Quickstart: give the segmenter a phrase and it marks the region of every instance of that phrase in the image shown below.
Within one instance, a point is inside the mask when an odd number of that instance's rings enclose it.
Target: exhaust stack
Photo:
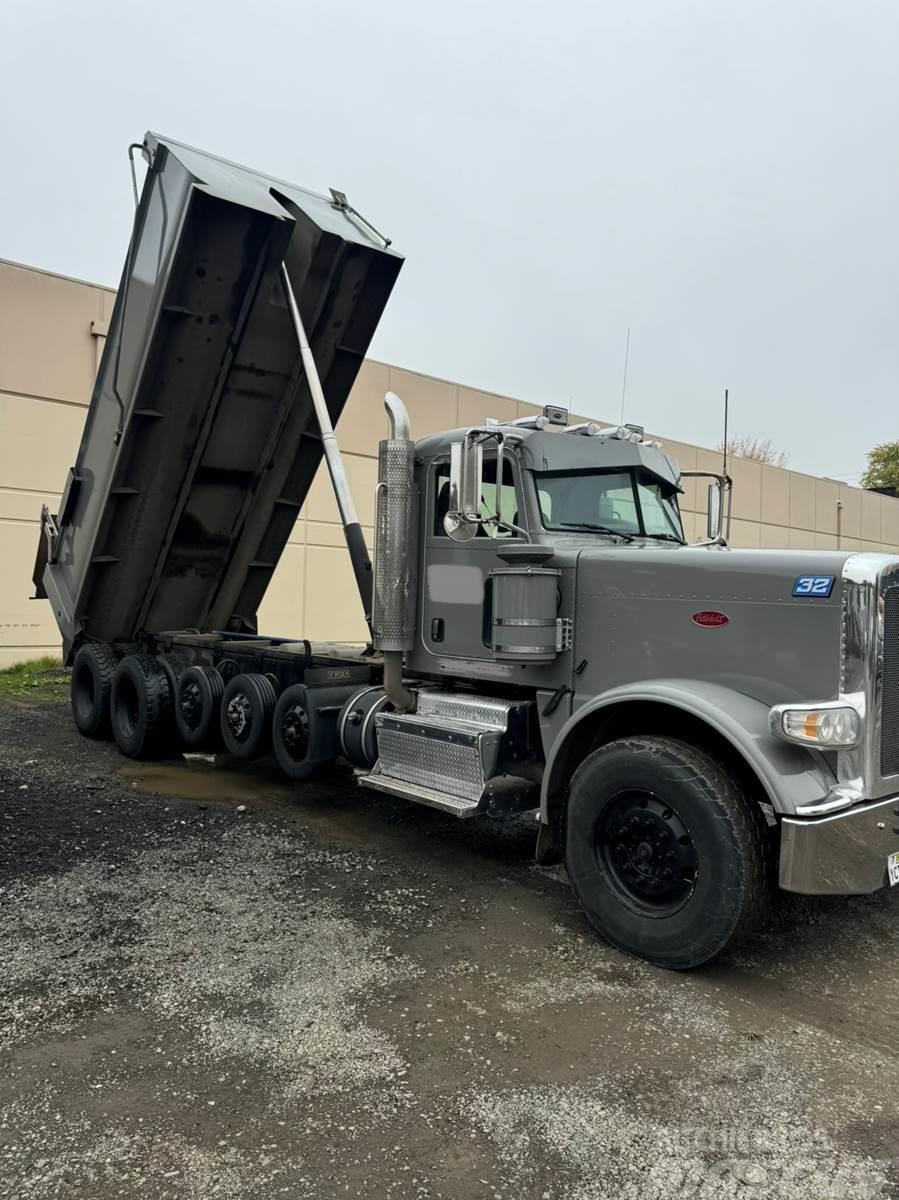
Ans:
[[[413,478],[414,443],[411,439],[408,414],[401,400],[393,392],[387,392],[384,402],[390,421],[390,436],[379,443],[379,481],[376,494],[373,609],[372,630],[375,648],[382,652],[384,660],[384,690],[397,711],[412,711],[415,706],[415,695],[404,687],[402,679],[403,655],[413,648],[416,592],[415,550],[417,543],[417,525]]]

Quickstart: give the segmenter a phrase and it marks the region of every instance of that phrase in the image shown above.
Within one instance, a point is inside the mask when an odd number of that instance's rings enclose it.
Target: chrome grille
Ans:
[[[839,752],[837,770],[840,785],[854,792],[858,800],[876,799],[896,793],[899,770],[899,690],[896,597],[899,592],[899,561],[882,554],[860,553],[848,556],[843,566],[842,579],[843,620],[841,653],[842,659],[840,699],[859,707],[865,714],[865,732],[863,742],[857,747]]]
[[[888,587],[884,593],[884,629],[880,764],[880,772],[882,777],[899,775],[899,585]]]

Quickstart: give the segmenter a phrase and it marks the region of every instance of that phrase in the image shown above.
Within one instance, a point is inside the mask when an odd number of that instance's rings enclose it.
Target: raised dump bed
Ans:
[[[50,598],[68,659],[80,640],[125,644],[167,629],[253,630],[256,613],[322,457],[321,439],[279,272],[284,261],[314,357],[333,424],[338,420],[403,261],[337,192],[326,198],[148,132],[143,145],[148,171],[80,447],[56,516],[45,510],[35,575],[37,595]]]

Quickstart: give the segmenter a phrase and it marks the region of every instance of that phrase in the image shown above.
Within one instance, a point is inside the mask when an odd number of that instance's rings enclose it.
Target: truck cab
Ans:
[[[677,464],[654,442],[646,442],[636,429],[620,428],[601,433],[596,424],[558,432],[537,418],[525,425],[487,426],[483,432],[477,518],[461,527],[450,522],[452,446],[460,447],[473,431],[461,429],[425,438],[416,444],[416,484],[420,499],[419,550],[422,583],[416,643],[408,658],[409,669],[452,673],[452,660],[481,660],[486,677],[502,680],[515,673],[496,659],[492,636],[492,573],[512,561],[524,561],[527,545],[552,549],[555,566],[562,568],[560,587],[568,583],[580,552],[593,546],[646,544],[681,545],[686,543],[677,501],[681,488]],[[503,474],[497,495],[497,461]],[[498,456],[498,438],[502,438],[503,454]]]

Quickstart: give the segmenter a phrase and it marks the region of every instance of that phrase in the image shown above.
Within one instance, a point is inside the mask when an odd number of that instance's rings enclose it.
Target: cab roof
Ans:
[[[535,429],[512,425],[489,427],[503,434],[506,449],[514,449],[523,468],[534,471],[624,470],[639,467],[661,482],[679,488],[680,473],[675,460],[656,446],[647,442],[607,436],[603,437]],[[447,456],[451,445],[462,440],[471,426],[434,434],[416,442],[416,455],[429,460]]]

